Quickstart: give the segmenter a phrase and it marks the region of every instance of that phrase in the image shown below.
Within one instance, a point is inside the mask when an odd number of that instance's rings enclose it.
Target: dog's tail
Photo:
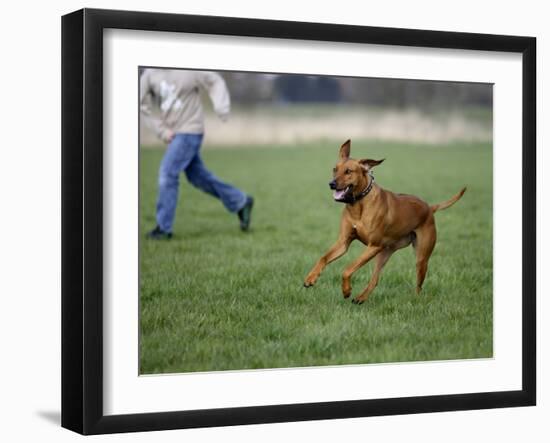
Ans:
[[[455,203],[462,197],[466,190],[466,186],[464,188],[450,199],[448,200],[431,206],[432,212],[436,213],[436,211],[445,209],[451,206]]]

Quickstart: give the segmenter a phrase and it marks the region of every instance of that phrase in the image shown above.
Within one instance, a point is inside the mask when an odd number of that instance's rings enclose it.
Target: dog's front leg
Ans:
[[[378,246],[369,245],[365,251],[358,258],[358,259],[345,269],[342,276],[342,291],[344,298],[348,298],[351,294],[352,289],[350,281],[351,277],[358,269],[364,265],[373,258],[380,252],[384,249],[382,248],[384,247]]]
[[[348,236],[341,236],[333,246],[328,250],[326,254],[321,257],[309,273],[306,278],[303,285],[307,288],[313,286],[321,273],[328,264],[333,261],[345,254],[348,249],[352,239]]]

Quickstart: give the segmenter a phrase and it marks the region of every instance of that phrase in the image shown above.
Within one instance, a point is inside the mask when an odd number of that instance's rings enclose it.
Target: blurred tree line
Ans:
[[[493,91],[492,84],[457,82],[372,78],[335,77],[297,74],[273,74],[234,72],[221,72],[229,87],[233,103],[247,106],[261,104],[310,103],[344,103],[371,106],[402,108],[420,108],[429,110],[463,108],[469,106],[492,108]],[[144,71],[140,67],[139,74]]]
[[[405,108],[416,107],[431,109],[471,106],[492,107],[492,84],[413,80],[370,78],[354,78],[284,74],[280,75],[230,72],[223,72],[234,102],[245,105],[258,104],[262,102],[289,103],[346,103],[373,106]]]

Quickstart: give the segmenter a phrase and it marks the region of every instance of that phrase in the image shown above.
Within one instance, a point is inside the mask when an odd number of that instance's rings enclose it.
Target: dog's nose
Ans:
[[[335,188],[336,190],[336,182],[337,181],[333,180],[329,182],[329,185],[330,189],[334,190]]]

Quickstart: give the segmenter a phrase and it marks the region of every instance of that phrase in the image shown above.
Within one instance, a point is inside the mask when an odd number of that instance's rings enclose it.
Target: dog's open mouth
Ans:
[[[353,185],[349,185],[345,188],[340,190],[336,189],[333,192],[333,196],[334,200],[338,201],[342,201],[346,200],[348,195],[351,191]]]

